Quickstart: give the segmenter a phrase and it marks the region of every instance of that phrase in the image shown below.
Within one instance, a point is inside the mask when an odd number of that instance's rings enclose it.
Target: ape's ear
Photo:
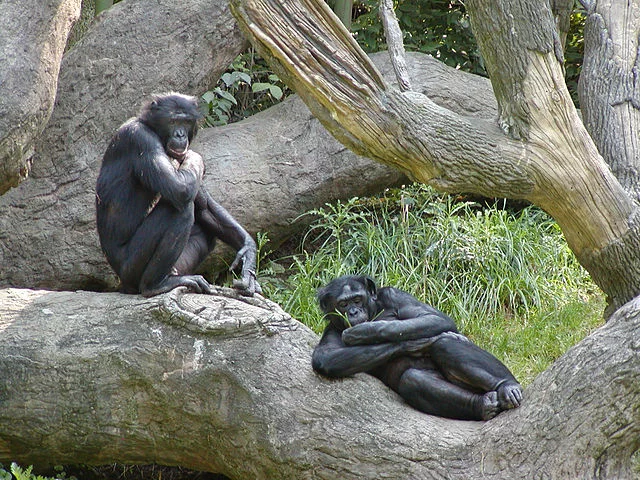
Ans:
[[[318,289],[316,295],[320,308],[324,313],[327,313],[328,308],[327,301],[327,289],[324,287]]]
[[[371,278],[367,276],[363,276],[362,278],[362,282],[365,286],[366,291],[368,292],[370,296],[375,297],[377,292],[377,288],[374,280]]]

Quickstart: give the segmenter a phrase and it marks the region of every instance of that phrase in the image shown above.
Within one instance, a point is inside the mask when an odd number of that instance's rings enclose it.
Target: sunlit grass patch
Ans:
[[[560,355],[602,322],[603,297],[568,247],[557,224],[540,209],[532,206],[514,211],[503,204],[485,205],[439,194],[427,186],[415,185],[406,189],[390,191],[378,198],[352,199],[309,212],[315,220],[305,237],[297,254],[263,264],[263,285],[268,296],[282,305],[288,312],[318,332],[324,328],[324,322],[315,300],[316,290],[337,276],[348,274],[370,275],[381,286],[390,285],[404,290],[446,312],[456,320],[461,331],[505,362],[525,385]]]

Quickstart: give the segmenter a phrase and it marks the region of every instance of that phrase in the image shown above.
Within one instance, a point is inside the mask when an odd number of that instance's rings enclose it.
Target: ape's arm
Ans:
[[[315,348],[312,358],[312,366],[315,371],[325,376],[332,377],[342,377],[371,370],[387,363],[395,357],[404,353],[404,345],[400,343],[357,346],[347,346],[342,342],[340,333],[330,325],[325,330],[319,344]]]
[[[137,137],[131,138],[137,148],[133,149],[132,159],[133,175],[146,188],[153,193],[159,194],[163,200],[172,204],[177,210],[181,210],[194,200],[200,186],[204,170],[204,164],[200,155],[190,150],[186,154],[181,164],[176,169],[176,162],[166,154],[162,145],[156,134],[140,123],[138,128],[132,132],[137,132]],[[120,133],[125,136],[127,131]]]
[[[195,200],[195,209],[196,221],[210,236],[214,236],[233,248],[237,251],[236,257],[230,268],[231,271],[242,262],[242,283],[241,288],[252,294],[262,292],[256,280],[256,268],[257,248],[254,240],[248,233],[231,215],[228,211],[214,200],[204,187],[200,187]]]
[[[378,291],[377,302],[383,310],[380,316],[372,321],[360,324],[345,330],[342,335],[342,339],[346,345],[368,345],[389,342],[396,342],[434,337],[444,332],[458,332],[453,320],[445,314],[430,306],[417,300],[413,296],[394,288],[383,288]]]

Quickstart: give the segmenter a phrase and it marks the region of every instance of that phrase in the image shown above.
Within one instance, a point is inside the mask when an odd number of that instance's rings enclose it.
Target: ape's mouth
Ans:
[[[177,160],[182,161],[186,155],[188,149],[186,148],[182,150],[178,150],[171,148],[167,148],[167,152],[171,157],[176,159]]]

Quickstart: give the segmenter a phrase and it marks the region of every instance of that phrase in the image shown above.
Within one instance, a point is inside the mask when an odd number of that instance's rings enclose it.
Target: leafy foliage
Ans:
[[[462,0],[395,0],[396,14],[400,27],[403,32],[405,48],[409,51],[417,51],[429,54],[442,61],[449,66],[483,76],[487,75],[482,58],[473,35],[469,17]],[[378,0],[360,0],[355,3],[353,25],[352,29],[359,44],[366,52],[373,53],[387,48],[383,29],[378,12]],[[583,33],[586,16],[585,10],[577,0],[574,12],[571,17],[571,25],[565,48],[565,65],[567,86],[577,106],[577,85],[583,57]]]
[[[63,467],[59,466],[55,467],[56,473],[54,478],[37,475],[32,473],[33,465],[26,468],[19,467],[18,463],[12,462],[9,471],[5,470],[2,464],[0,464],[0,480],[67,480],[77,480],[74,476],[67,477]]]
[[[584,50],[584,30],[586,19],[586,11],[579,2],[576,2],[576,8],[574,12],[571,16],[571,24],[569,32],[567,36],[565,48],[565,76],[568,89],[577,108],[579,108],[578,89],[578,83],[581,70]]]
[[[450,66],[486,76],[482,60],[472,32],[468,15],[461,0],[397,0],[396,5],[396,15],[404,36],[405,48],[410,51],[417,51],[432,55]],[[386,49],[384,33],[379,17],[377,0],[360,0],[355,8],[355,19],[352,26],[357,40],[363,49],[368,52],[375,52]]]
[[[308,212],[317,218],[303,240],[299,252],[292,256],[269,261],[263,258],[260,279],[267,296],[319,333],[325,325],[315,299],[315,290],[337,276],[348,274],[363,274],[371,276],[381,285],[391,285],[407,291],[453,316],[463,332],[507,363],[525,384],[601,322],[604,299],[572,254],[555,222],[537,207],[530,206],[519,211],[510,211],[503,203],[488,205],[440,194],[423,185],[415,185],[407,189],[390,191],[375,199],[353,199]]]
[[[246,118],[275,104],[282,100],[291,91],[280,80],[277,76],[270,71],[263,59],[251,49],[237,57],[227,71],[222,76],[214,89],[206,92],[201,96],[206,103],[205,120],[208,126],[213,126],[225,125]]]

